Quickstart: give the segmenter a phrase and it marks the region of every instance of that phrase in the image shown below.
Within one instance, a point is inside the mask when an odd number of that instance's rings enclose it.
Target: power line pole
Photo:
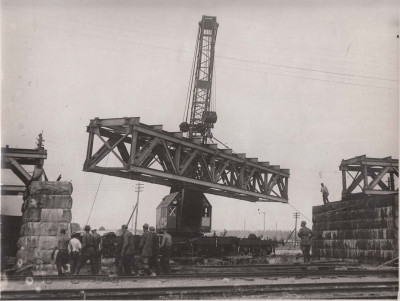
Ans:
[[[139,182],[139,183],[136,184],[136,187],[135,192],[137,192],[137,201],[136,205],[133,210],[137,209],[136,210],[136,215],[135,222],[134,235],[136,235],[137,229],[138,212],[139,206],[139,198],[140,192],[144,191],[143,190],[144,184],[143,184]],[[133,227],[133,218],[132,220],[132,229]]]
[[[264,217],[264,220],[263,231],[265,234],[265,216],[266,212],[264,211],[260,211],[259,214],[263,213]],[[259,212],[259,209],[258,210]]]
[[[296,212],[294,213],[293,214],[293,218],[295,218],[295,226],[294,245],[295,247],[297,244],[297,220],[300,216],[300,213]]]

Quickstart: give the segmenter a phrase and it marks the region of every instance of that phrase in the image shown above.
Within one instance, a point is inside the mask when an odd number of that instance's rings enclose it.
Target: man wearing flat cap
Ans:
[[[155,273],[150,269],[149,265],[149,261],[151,258],[153,254],[153,236],[149,230],[149,226],[146,222],[143,226],[143,233],[141,237],[139,247],[141,256],[142,256],[143,265],[144,265],[145,274],[153,276],[155,276]]]
[[[153,250],[152,255],[150,259],[149,265],[152,270],[155,271],[156,274],[160,274],[160,268],[158,260],[159,250],[159,237],[155,231],[155,227],[154,226],[150,226],[149,229],[153,237]]]
[[[132,267],[132,262],[134,258],[135,250],[134,242],[134,238],[133,234],[129,231],[128,230],[128,226],[126,225],[122,225],[121,230],[122,228],[122,241],[121,260],[125,275],[129,275],[128,276],[132,274],[131,265]]]
[[[313,235],[312,231],[308,228],[306,226],[306,222],[302,220],[301,224],[301,228],[298,233],[298,237],[302,238],[301,239],[300,245],[304,258],[304,263],[306,264],[310,264],[311,257],[310,252],[311,243],[311,239]]]

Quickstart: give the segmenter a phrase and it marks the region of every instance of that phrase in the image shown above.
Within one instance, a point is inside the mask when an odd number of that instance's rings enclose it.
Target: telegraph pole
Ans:
[[[134,205],[134,211],[136,207],[136,215],[134,231],[134,235],[136,235],[137,227],[138,214],[139,204],[139,198],[140,192],[144,191],[143,190],[144,184],[143,184],[139,182],[139,183],[136,184],[136,187],[135,192],[137,192],[137,202],[135,207]],[[133,218],[132,220],[132,229],[133,227]]]
[[[264,220],[263,231],[265,234],[265,216],[266,212],[264,211],[260,211],[259,214],[263,213],[264,217]],[[258,210],[259,212],[259,209]]]
[[[295,247],[297,244],[297,220],[300,216],[300,213],[296,212],[294,213],[293,214],[293,218],[295,218],[295,226],[294,245]]]

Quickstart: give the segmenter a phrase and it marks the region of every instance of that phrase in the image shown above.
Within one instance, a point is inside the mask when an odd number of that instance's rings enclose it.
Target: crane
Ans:
[[[186,113],[186,120],[180,124],[180,130],[187,134],[187,138],[201,138],[203,144],[207,143],[208,139],[212,138],[211,130],[214,126],[217,120],[217,116],[216,112],[212,110],[212,83],[214,67],[215,45],[218,27],[219,25],[216,20],[216,17],[202,16],[202,20],[199,22],[199,26],[194,59],[190,81],[190,85]],[[190,119],[188,124],[189,110],[191,106],[190,115]]]

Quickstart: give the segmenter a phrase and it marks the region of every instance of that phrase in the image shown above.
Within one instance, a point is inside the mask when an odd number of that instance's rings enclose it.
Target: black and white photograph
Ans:
[[[1,0],[1,278],[0,298],[6,300],[134,300],[333,299],[386,300],[399,298],[399,207],[399,2],[394,0],[54,0]]]

